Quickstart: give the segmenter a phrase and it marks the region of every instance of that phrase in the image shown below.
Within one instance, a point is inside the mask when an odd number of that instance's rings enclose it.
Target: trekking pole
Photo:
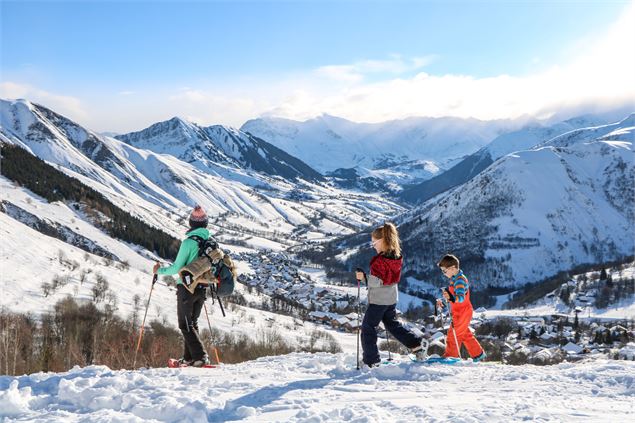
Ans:
[[[361,315],[361,298],[360,294],[361,290],[361,280],[357,278],[357,285],[358,289],[357,298],[358,303],[357,304],[357,334],[356,338],[357,344],[357,350],[356,361],[357,365],[356,369],[360,371],[360,362],[359,358],[360,348],[360,335],[361,321],[360,323]],[[363,272],[362,268],[357,268],[355,271],[364,273]]]
[[[457,337],[455,328],[453,322],[451,310],[448,304],[449,316],[449,326],[448,333],[451,328],[453,333],[455,342],[457,348],[457,352],[459,356],[460,359],[462,359],[461,354],[461,352]],[[446,343],[447,341],[447,336],[446,338]]]
[[[221,364],[220,363],[217,350],[216,347],[211,344],[211,337],[212,331],[211,324],[205,303],[203,304],[204,308],[204,311],[207,319],[209,331],[210,333],[210,345],[214,351],[217,365],[218,364]]]
[[[223,317],[227,317],[226,316],[223,304],[221,299],[218,295],[217,291],[218,289],[217,285],[214,285],[214,293],[216,294],[215,296],[218,301]]]
[[[444,320],[443,309],[441,309],[440,314],[441,328],[443,331],[444,325]],[[435,304],[435,314],[438,308],[438,304]]]
[[[153,276],[151,288],[146,306],[143,321],[141,327],[137,345],[133,361],[133,369],[137,368],[136,367],[136,361],[138,352],[140,348],[141,343],[144,331],[145,322],[154,286],[158,279],[158,275],[154,274]]]

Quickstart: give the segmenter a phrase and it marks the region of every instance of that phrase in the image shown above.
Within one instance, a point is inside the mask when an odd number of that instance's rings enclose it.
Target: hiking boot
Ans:
[[[379,366],[381,363],[381,361],[376,361],[378,362],[367,364],[369,363],[362,363],[361,369],[367,369],[367,370],[372,368],[375,367]]]
[[[413,348],[410,352],[414,355],[417,361],[425,361],[428,357],[427,353],[428,347],[428,342],[426,339],[422,339],[421,344],[417,347]]]
[[[479,362],[484,360],[487,356],[484,350],[483,350],[481,354],[476,357],[475,357],[471,360],[474,362]]]
[[[193,360],[187,360],[182,357],[178,359],[177,362],[179,366],[187,366],[191,365],[192,361]]]
[[[193,361],[190,365],[190,366],[195,367],[202,367],[206,365],[210,365],[211,364],[207,354],[200,359]]]
[[[428,358],[427,353],[427,352],[422,349],[417,351],[414,354],[417,361],[424,361]]]

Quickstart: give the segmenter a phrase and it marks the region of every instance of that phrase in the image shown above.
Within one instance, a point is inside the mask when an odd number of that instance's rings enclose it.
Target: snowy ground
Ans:
[[[144,422],[265,421],[304,422],[396,422],[501,422],[524,421],[555,422],[626,422],[635,410],[635,363],[623,361],[595,361],[544,367],[462,363],[455,365],[424,365],[408,362],[367,370],[355,371],[353,354],[296,354],[272,357],[216,369],[153,369],[137,371],[115,371],[102,366],[77,368],[65,373],[42,373],[18,377],[0,376],[0,416],[5,416],[5,421],[35,421],[93,422],[106,421]]]

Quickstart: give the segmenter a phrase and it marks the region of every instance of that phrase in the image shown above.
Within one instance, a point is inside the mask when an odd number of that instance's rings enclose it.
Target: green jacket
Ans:
[[[186,238],[181,244],[176,258],[171,266],[159,268],[157,272],[158,275],[173,275],[178,273],[181,268],[195,260],[198,256],[198,243],[192,239]],[[186,233],[187,236],[197,235],[204,239],[208,239],[210,235],[209,230],[205,228],[198,228]],[[177,278],[177,284],[182,284],[181,278]]]

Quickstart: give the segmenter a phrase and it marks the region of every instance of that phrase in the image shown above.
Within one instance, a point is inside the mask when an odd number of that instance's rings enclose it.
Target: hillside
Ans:
[[[402,200],[414,204],[422,203],[439,194],[468,181],[477,175],[502,156],[518,151],[526,150],[562,134],[581,128],[600,125],[610,123],[605,118],[590,116],[584,116],[553,124],[542,124],[538,122],[534,122],[518,130],[506,133],[497,137],[490,143],[476,152],[467,156],[449,169],[435,175],[431,178],[420,183],[406,187],[398,196]]]
[[[491,286],[511,291],[528,283],[534,283],[585,264],[599,264],[631,257],[635,248],[632,235],[635,231],[633,181],[635,177],[633,154],[633,115],[615,124],[580,129],[564,134],[534,148],[503,156],[470,181],[435,197],[396,218],[402,238],[406,275],[421,281],[439,285],[442,281],[435,263],[445,253],[452,252],[460,256],[462,267],[478,291]],[[338,256],[350,266],[365,265],[369,251],[357,248],[368,240],[364,233],[341,239],[337,246],[350,252]]]

